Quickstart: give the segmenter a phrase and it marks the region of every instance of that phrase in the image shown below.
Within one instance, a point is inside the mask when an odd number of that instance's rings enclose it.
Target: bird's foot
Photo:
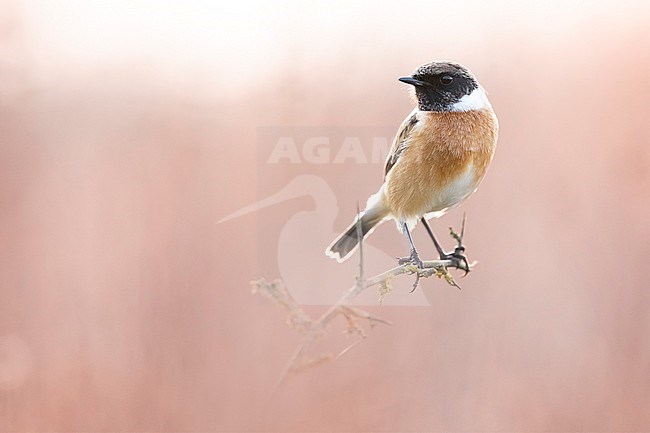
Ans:
[[[398,265],[412,264],[417,267],[421,269],[422,269],[423,265],[423,261],[419,258],[417,251],[412,251],[410,256],[406,257],[398,258]]]
[[[450,266],[463,270],[465,273],[463,277],[467,275],[471,270],[468,260],[464,254],[465,250],[465,247],[459,244],[452,253],[446,253],[441,255],[440,258],[442,260],[448,260],[452,262]]]
[[[398,258],[398,263],[400,266],[410,264],[418,268],[418,270],[423,268],[423,262],[420,258],[416,250],[412,250],[409,257]],[[415,273],[416,277],[411,293],[416,289],[419,283],[420,275],[416,269]]]

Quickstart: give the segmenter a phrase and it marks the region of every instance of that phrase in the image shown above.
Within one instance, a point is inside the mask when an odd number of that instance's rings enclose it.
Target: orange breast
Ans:
[[[407,146],[401,155],[398,162],[387,175],[385,193],[388,206],[395,217],[402,220],[418,218],[428,212],[439,212],[459,204],[476,189],[486,172],[496,147],[498,126],[496,117],[491,109],[463,112],[419,112],[419,121],[412,133]]]

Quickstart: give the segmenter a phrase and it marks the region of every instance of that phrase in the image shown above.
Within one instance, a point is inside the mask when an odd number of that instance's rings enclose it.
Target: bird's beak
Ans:
[[[304,187],[294,182],[291,182],[277,193],[244,207],[235,212],[221,218],[217,223],[217,225],[226,221],[240,217],[253,212],[258,211],[264,208],[278,204],[294,198],[303,196],[304,195],[308,195],[308,191],[304,191]]]
[[[427,83],[423,81],[418,80],[410,76],[405,76],[407,77],[403,77],[399,78],[399,81],[418,87],[421,87],[427,85]]]

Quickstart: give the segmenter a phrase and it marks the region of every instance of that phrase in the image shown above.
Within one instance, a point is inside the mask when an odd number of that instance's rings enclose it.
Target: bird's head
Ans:
[[[484,91],[472,73],[465,67],[457,63],[445,61],[424,64],[417,68],[411,76],[398,78],[403,82],[414,86],[419,110],[440,112],[451,111],[468,111],[486,108],[490,106]]]

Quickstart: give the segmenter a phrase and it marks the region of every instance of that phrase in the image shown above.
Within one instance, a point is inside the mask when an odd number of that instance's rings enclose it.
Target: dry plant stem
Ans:
[[[358,320],[367,320],[371,327],[378,323],[390,324],[390,322],[373,316],[364,310],[349,305],[352,300],[362,292],[368,288],[380,285],[390,286],[393,277],[405,274],[412,274],[416,273],[422,278],[427,278],[433,275],[444,278],[451,286],[459,287],[446,268],[453,267],[460,269],[459,262],[451,259],[423,261],[422,267],[418,267],[411,263],[400,265],[367,279],[364,276],[364,250],[360,220],[360,215],[357,204],[357,234],[360,240],[359,245],[359,274],[354,285],[344,292],[338,301],[316,320],[311,319],[295,301],[282,282],[278,281],[271,283],[261,280],[254,282],[255,290],[270,299],[276,304],[284,308],[289,314],[289,322],[304,334],[301,342],[287,364],[276,386],[276,391],[290,373],[296,373],[323,363],[332,361],[342,356],[366,337],[365,331],[357,324]],[[358,339],[337,354],[324,353],[316,357],[309,357],[307,353],[313,342],[325,334],[325,327],[340,314],[347,320],[347,332],[358,335]],[[460,236],[452,231],[451,234],[461,246],[464,232],[464,220]]]
[[[357,280],[357,283],[346,291],[336,304],[331,307],[320,317],[308,325],[303,340],[294,353],[281,376],[276,388],[280,386],[289,373],[299,372],[316,365],[339,358],[366,336],[360,334],[360,338],[335,356],[331,354],[322,355],[315,360],[310,360],[304,356],[311,345],[316,339],[325,334],[326,325],[339,315],[353,310],[356,317],[368,320],[371,324],[375,322],[391,324],[387,321],[373,316],[360,309],[351,310],[348,304],[363,291],[371,287],[385,283],[390,277],[418,272],[422,278],[427,278],[433,275],[448,275],[446,268],[454,265],[453,260],[433,260],[423,262],[422,268],[418,268],[411,264],[401,265],[363,281]],[[360,310],[365,314],[359,314]]]

